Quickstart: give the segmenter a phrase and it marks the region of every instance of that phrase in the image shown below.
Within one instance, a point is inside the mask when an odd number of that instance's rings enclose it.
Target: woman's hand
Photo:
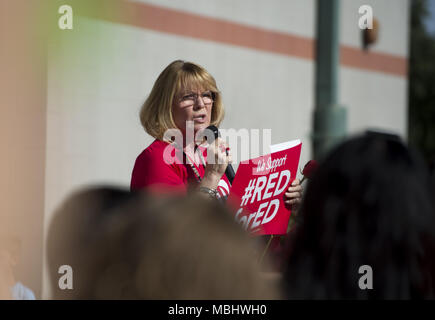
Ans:
[[[302,199],[302,192],[303,190],[299,179],[295,179],[287,190],[285,194],[285,202],[286,204],[291,206],[292,210],[298,210],[299,207]]]
[[[228,163],[231,163],[231,155],[225,141],[218,137],[213,143],[209,144],[207,151],[207,165],[206,165],[204,177],[201,182],[201,186],[210,188],[211,189],[216,189],[222,176],[223,176],[227,167]],[[228,155],[226,154],[228,149]]]

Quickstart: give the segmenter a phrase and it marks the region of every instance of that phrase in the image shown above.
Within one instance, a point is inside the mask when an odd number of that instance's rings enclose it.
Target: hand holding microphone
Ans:
[[[204,130],[209,130],[212,132],[215,139],[215,143],[214,146],[216,147],[211,150],[213,151],[218,145],[220,149],[221,148],[217,154],[217,159],[216,156],[216,152],[215,155],[215,160],[218,161],[224,161],[222,162],[216,162],[219,163],[224,163],[225,165],[225,174],[232,185],[235,175],[234,169],[232,168],[231,161],[231,155],[230,150],[226,143],[220,138],[220,134],[218,128],[212,125],[208,127]],[[212,144],[212,142],[208,143]]]

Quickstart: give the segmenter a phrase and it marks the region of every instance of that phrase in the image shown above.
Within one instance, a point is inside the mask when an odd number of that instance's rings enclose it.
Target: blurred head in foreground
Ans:
[[[94,189],[79,192],[69,197],[57,211],[50,227],[48,241],[48,256],[53,298],[58,299],[259,299],[278,298],[276,289],[265,283],[259,275],[251,240],[234,221],[233,217],[221,205],[202,198],[177,198],[153,199],[143,194],[133,193],[112,189]],[[73,290],[60,290],[58,284],[61,276],[57,271],[61,265],[70,265],[73,271]]]
[[[285,273],[287,297],[299,299],[393,299],[434,298],[435,217],[430,195],[430,186],[429,177],[424,164],[420,157],[411,151],[396,137],[373,133],[352,139],[342,144],[332,151],[321,164],[307,187],[302,210],[303,220],[291,242],[286,259],[288,264]],[[359,273],[359,267],[369,265],[372,271],[372,289],[361,290],[360,282],[365,289],[370,283],[370,272],[365,269]]]

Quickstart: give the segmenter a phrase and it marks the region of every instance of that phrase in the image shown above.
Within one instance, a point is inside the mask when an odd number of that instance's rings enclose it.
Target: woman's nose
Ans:
[[[205,105],[203,101],[201,96],[200,95],[195,99],[194,108],[195,108],[199,109],[205,107]]]

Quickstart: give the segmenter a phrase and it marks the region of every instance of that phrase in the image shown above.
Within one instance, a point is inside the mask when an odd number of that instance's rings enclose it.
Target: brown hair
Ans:
[[[206,199],[194,197],[170,198],[151,198],[146,195],[106,188],[81,191],[67,199],[57,212],[49,229],[48,242],[48,258],[54,298],[69,299],[260,299],[279,298],[278,289],[268,281],[262,277],[254,256],[255,248],[253,242],[235,221],[233,216],[220,204]],[[74,290],[59,290],[58,280],[61,275],[57,273],[59,266],[64,264],[72,266],[74,274]]]

